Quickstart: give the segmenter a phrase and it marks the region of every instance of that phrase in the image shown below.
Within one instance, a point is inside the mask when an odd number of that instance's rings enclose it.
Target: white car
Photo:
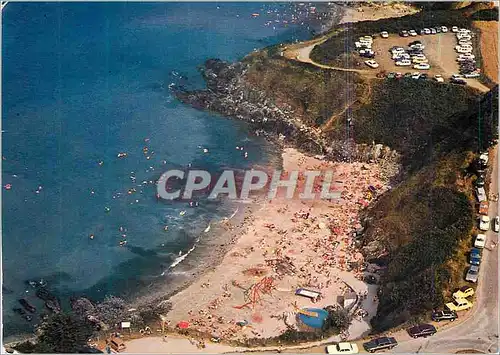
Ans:
[[[384,31],[383,30],[380,34],[381,37],[384,38],[388,38],[389,36],[388,32]]]
[[[480,77],[480,73],[476,71],[473,72],[464,74],[464,77],[467,78],[476,78]]]
[[[414,69],[425,70],[426,70],[430,69],[430,65],[427,63],[419,63],[421,64],[417,64],[413,66]]]
[[[455,33],[459,31],[458,27],[457,26],[453,26],[451,30],[451,31]]]
[[[421,73],[419,72],[413,72],[411,78],[414,79],[419,79],[421,75]]]
[[[498,216],[496,216],[493,223],[493,230],[498,233],[500,229],[500,217]]]
[[[473,47],[467,46],[463,46],[465,47],[459,46],[458,46],[455,48],[458,53],[471,53],[473,49],[471,48]]]
[[[444,33],[448,32],[448,28],[445,26],[441,26],[441,31]]]
[[[428,28],[424,28],[423,30],[426,35],[427,35],[431,34],[431,30]]]
[[[410,36],[417,36],[417,32],[414,30],[409,30],[408,32]]]
[[[402,47],[395,47],[391,49],[391,53],[393,54],[398,53],[404,53],[405,51],[406,50]]]
[[[413,58],[412,62],[416,64],[423,63],[427,63],[429,62],[428,59],[424,58]]]
[[[470,40],[473,38],[470,35],[466,34],[457,33],[457,35],[456,35],[458,40]]]
[[[328,345],[326,348],[326,352],[329,354],[355,354],[359,353],[359,350],[357,344],[353,343],[345,342],[341,342],[335,345]]]
[[[479,248],[484,248],[486,243],[486,235],[484,234],[477,234],[477,235],[474,242],[474,247]]]
[[[407,59],[402,59],[404,60],[400,60],[396,61],[395,65],[398,66],[411,66],[412,64],[412,62],[411,61]]]
[[[461,61],[474,60],[475,58],[476,57],[472,54],[468,53],[464,54],[459,54],[457,58],[457,61]]]
[[[444,77],[443,79],[442,75],[438,74],[434,76],[434,80],[440,83],[443,83],[444,81]]]
[[[471,33],[471,30],[463,28],[460,28],[458,31],[458,32],[463,33]]]
[[[372,60],[369,60],[365,61],[365,64],[371,68],[373,68],[374,69],[379,67],[379,65],[376,61]]]
[[[484,165],[487,165],[489,160],[489,155],[487,152],[485,153],[480,154],[479,159]]]
[[[482,215],[479,219],[479,229],[483,231],[488,231],[490,227],[490,218],[487,216]]]

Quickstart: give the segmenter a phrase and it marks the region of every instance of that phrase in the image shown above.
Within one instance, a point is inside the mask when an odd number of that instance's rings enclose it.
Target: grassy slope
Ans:
[[[365,84],[356,73],[344,73],[340,75],[329,70],[322,69],[303,63],[287,61],[278,56],[273,57],[263,51],[249,56],[245,60],[252,64],[247,74],[246,78],[252,85],[268,92],[277,104],[288,103],[301,118],[303,122],[313,127],[317,127],[321,125],[335,113],[341,111],[350,98],[362,95]]]
[[[436,136],[431,145],[433,154],[414,155],[410,163],[413,168],[407,179],[385,195],[366,213],[370,220],[363,243],[367,245],[375,240],[381,244],[387,252],[382,261],[389,267],[383,279],[377,316],[371,321],[375,330],[381,331],[418,317],[435,307],[443,307],[443,296],[462,283],[466,262],[464,251],[470,247],[470,237],[474,224],[474,200],[471,192],[470,181],[466,181],[466,169],[473,157],[472,151],[486,148],[497,132],[498,110],[498,87],[493,93],[489,93],[465,111],[451,116],[445,123],[438,122],[438,131],[444,128],[442,136]],[[423,142],[427,140],[423,132],[419,138]],[[453,137],[447,137],[446,131],[455,133]],[[436,99],[427,104],[435,104]]]

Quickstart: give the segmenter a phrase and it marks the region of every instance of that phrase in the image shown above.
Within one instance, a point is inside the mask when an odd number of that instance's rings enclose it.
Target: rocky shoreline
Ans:
[[[200,110],[207,110],[250,123],[252,129],[256,135],[262,135],[279,144],[292,146],[307,154],[322,155],[325,159],[338,162],[374,162],[383,163],[390,171],[386,176],[395,176],[399,168],[400,154],[380,144],[357,144],[352,140],[338,141],[329,139],[317,128],[306,125],[288,102],[277,104],[270,94],[255,87],[246,78],[246,74],[251,64],[243,62],[230,63],[217,59],[208,59],[200,70],[206,85],[206,90],[190,90],[183,86],[172,85],[171,89],[175,96],[182,102]]]

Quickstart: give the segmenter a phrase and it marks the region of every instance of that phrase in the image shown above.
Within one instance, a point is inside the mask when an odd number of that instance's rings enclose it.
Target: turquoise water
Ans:
[[[246,125],[189,108],[172,99],[167,86],[182,75],[190,85],[203,85],[196,66],[213,57],[234,61],[256,48],[310,36],[308,24],[283,25],[282,19],[289,19],[295,7],[289,4],[229,3],[9,3],[3,11],[2,154],[2,185],[11,184],[12,189],[2,191],[3,227],[4,310],[5,336],[32,326],[9,311],[23,296],[43,310],[25,281],[29,279],[43,279],[63,297],[85,294],[96,300],[109,293],[127,295],[146,278],[157,277],[174,261],[179,252],[188,250],[208,223],[233,212],[229,204],[201,201],[198,208],[190,208],[187,202],[160,203],[156,200],[153,180],[168,168],[183,168],[189,164],[215,171],[222,167],[247,168],[255,164],[267,164],[276,154],[274,148],[261,139],[250,134]],[[249,155],[247,160],[235,146],[244,146]],[[122,234],[126,234],[127,246],[120,246]],[[119,152],[128,152],[128,157],[117,159]]]

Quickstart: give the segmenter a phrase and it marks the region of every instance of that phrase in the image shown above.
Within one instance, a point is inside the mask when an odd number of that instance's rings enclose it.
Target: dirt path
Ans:
[[[285,57],[289,59],[311,64],[318,67],[325,69],[340,71],[349,72],[354,72],[370,76],[375,76],[376,72],[371,70],[353,69],[326,65],[318,63],[314,61],[310,58],[310,54],[314,47],[324,42],[329,38],[324,37],[312,43],[308,42],[301,45],[295,45],[294,47],[290,47],[285,50]]]
[[[481,31],[480,47],[482,59],[482,63],[484,72],[489,79],[498,84],[498,21],[475,21],[473,25]]]

